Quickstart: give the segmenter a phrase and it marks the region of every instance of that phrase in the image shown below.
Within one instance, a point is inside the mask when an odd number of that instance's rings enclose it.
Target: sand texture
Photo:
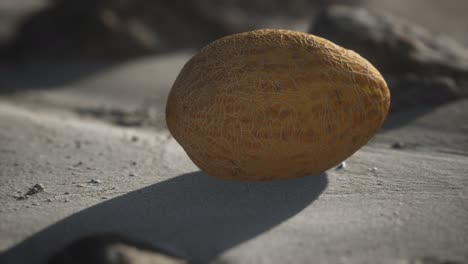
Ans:
[[[38,263],[74,239],[97,232],[116,232],[168,249],[200,262],[225,261],[236,263],[322,263],[408,263],[412,260],[430,257],[456,261],[468,261],[468,125],[468,100],[461,100],[432,109],[417,109],[407,113],[392,115],[374,139],[350,158],[345,169],[339,170],[332,169],[321,175],[293,180],[264,183],[228,182],[209,177],[198,170],[164,127],[163,117],[164,102],[178,71],[191,55],[187,54],[171,54],[108,68],[79,80],[45,85],[50,89],[35,89],[12,95],[3,95],[0,100],[0,250],[0,263]],[[6,85],[28,89],[28,80],[38,85],[37,77],[32,73],[18,77],[10,68]],[[50,66],[42,65],[41,70],[49,73],[81,71],[80,67],[67,65]],[[46,189],[22,201],[16,198],[38,182]],[[404,149],[395,149],[390,146],[396,142],[405,142]],[[127,118],[138,119],[139,123],[115,122]],[[144,104],[161,106],[141,109]]]

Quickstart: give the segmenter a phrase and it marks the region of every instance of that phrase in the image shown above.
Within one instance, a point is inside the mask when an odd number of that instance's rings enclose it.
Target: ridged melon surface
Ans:
[[[343,48],[325,39],[305,33],[282,30],[257,30],[229,36],[215,41],[204,48],[187,62],[176,79],[167,101],[166,118],[168,129],[195,164],[209,175],[225,179],[246,180],[267,180],[292,178],[318,174],[336,165],[350,156],[365,144],[381,126],[387,114],[390,102],[390,93],[382,76],[369,62],[354,52]]]

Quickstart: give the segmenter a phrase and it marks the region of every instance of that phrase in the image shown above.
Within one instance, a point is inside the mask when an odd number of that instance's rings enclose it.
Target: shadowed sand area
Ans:
[[[1,255],[2,263],[18,263],[27,262],[32,259],[42,259],[57,249],[56,244],[64,245],[78,238],[92,234],[109,232],[118,233],[168,249],[197,262],[205,263],[224,251],[256,236],[280,224],[311,204],[325,189],[328,183],[326,174],[293,180],[264,183],[229,182],[215,179],[200,172],[195,172],[178,176],[162,182],[125,194],[78,212],[44,229]]]

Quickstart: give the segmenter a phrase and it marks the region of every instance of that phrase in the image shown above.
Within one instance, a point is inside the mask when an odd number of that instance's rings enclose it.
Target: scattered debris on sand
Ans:
[[[28,199],[29,197],[41,192],[45,189],[43,185],[44,184],[38,183],[31,188],[30,189],[26,194],[18,196],[16,196],[17,200],[21,200]]]
[[[145,127],[158,125],[161,121],[162,117],[153,114],[154,110],[149,107],[145,107],[131,110],[127,110],[118,108],[113,108],[99,107],[97,108],[79,108],[75,110],[79,115],[98,119],[103,120],[118,126],[129,127]],[[138,137],[134,136],[130,138],[134,142],[138,141]]]

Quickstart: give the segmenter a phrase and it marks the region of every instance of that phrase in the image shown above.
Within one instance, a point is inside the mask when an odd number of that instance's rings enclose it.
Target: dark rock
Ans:
[[[26,19],[22,24],[16,35],[6,49],[10,57],[19,58],[41,57],[58,59],[77,58],[105,58],[120,59],[187,48],[200,48],[215,39],[233,33],[252,29],[259,25],[259,17],[290,17],[296,20],[298,15],[304,17],[318,6],[333,3],[358,3],[364,0],[316,0],[310,1],[296,0],[288,1],[242,0],[226,1],[204,0],[200,1],[170,0],[84,0],[80,1],[54,0],[51,5],[47,7]]]
[[[354,50],[369,60],[380,70],[386,73],[420,73],[426,75],[433,74],[450,76],[456,79],[468,77],[468,49],[455,41],[446,37],[435,35],[423,28],[385,13],[372,12],[363,8],[339,6],[331,6],[319,14],[310,31],[314,34],[324,37],[345,47]]]
[[[191,9],[197,10],[196,6],[180,1],[161,0],[157,1],[103,0],[99,1],[91,0],[77,1],[55,0],[52,5],[36,13],[24,21],[9,48],[11,57],[25,58],[34,57],[59,59],[74,58],[107,58],[118,59],[167,51],[180,48],[195,47],[205,44],[206,40],[220,37],[229,31],[215,21],[202,17]]]
[[[442,104],[465,96],[463,91],[464,87],[459,87],[453,78],[442,75],[393,74],[383,74],[391,91],[392,100],[391,107],[391,111],[395,112],[404,110],[416,106],[429,106]]]
[[[39,184],[36,184],[32,187],[23,195],[15,196],[17,200],[24,200],[29,198],[29,197],[39,193],[45,190],[44,186],[42,184],[38,183]]]
[[[42,184],[38,183],[39,184],[36,184],[31,188],[30,189],[24,196],[27,197],[29,197],[36,194],[41,192],[44,191],[44,186]]]
[[[118,235],[112,234],[98,234],[92,236],[86,237],[78,240],[72,243],[50,257],[48,263],[51,264],[76,264],[80,263],[97,264],[135,264],[139,263],[158,264],[181,264],[187,262],[177,255],[167,250],[153,247],[153,246]]]
[[[310,30],[311,33],[328,39],[344,47],[355,51],[370,61],[384,76],[388,82],[392,95],[392,103],[391,110],[401,110],[409,106],[438,104],[468,95],[468,49],[455,41],[446,37],[434,35],[425,29],[385,13],[372,12],[363,8],[339,6],[334,5],[324,9],[317,17]]]
[[[402,142],[394,142],[396,143],[392,144],[392,148],[395,149],[404,149],[406,146],[406,144]]]

